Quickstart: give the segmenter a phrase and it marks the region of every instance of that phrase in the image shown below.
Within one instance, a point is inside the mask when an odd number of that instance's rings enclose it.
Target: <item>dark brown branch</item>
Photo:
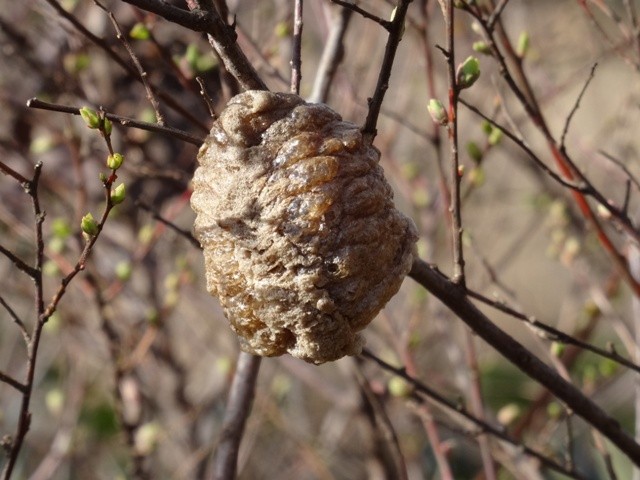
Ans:
[[[7,311],[14,322],[19,328],[24,339],[26,345],[28,345],[30,341],[30,336],[23,321],[11,307],[1,295],[0,297],[0,303],[5,309]]]
[[[130,127],[162,134],[176,138],[180,140],[194,145],[199,146],[203,143],[204,139],[178,129],[157,124],[140,121],[131,118],[109,113],[105,113],[105,117],[126,127]],[[72,114],[75,115],[80,115],[79,108],[45,102],[33,97],[26,102],[27,107]]]
[[[301,70],[302,62],[301,48],[302,44],[303,14],[303,0],[295,0],[294,5],[294,23],[292,45],[291,78],[290,90],[292,93],[299,94],[302,74]]]
[[[0,371],[0,382],[6,383],[7,384],[19,391],[20,393],[25,394],[27,390],[27,387],[23,384],[16,380],[12,377]]]
[[[468,298],[465,289],[457,285],[433,267],[421,260],[416,260],[409,275],[446,305],[450,309],[479,336],[493,347],[502,355],[530,377],[545,386],[574,412],[599,431],[629,457],[634,464],[640,465],[640,445],[622,429],[619,423],[611,417],[573,385],[565,380],[554,370],[545,364],[528,350],[489,320]]]
[[[260,90],[267,90],[266,86],[236,42],[236,34],[232,26],[226,24],[215,9],[205,11],[196,9],[189,11],[171,5],[162,0],[122,0],[125,2],[147,11],[154,13],[172,22],[192,30],[210,35],[214,48],[222,60],[225,67],[234,77],[245,90],[255,89]]]
[[[589,85],[593,79],[595,74],[595,71],[598,65],[596,62],[592,67],[590,71],[589,75],[576,99],[572,108],[569,114],[566,119],[564,127],[562,132],[560,144],[560,150],[564,152],[566,147],[565,146],[565,142],[568,132],[571,121],[578,109],[581,101]]]
[[[363,134],[372,143],[377,134],[377,130],[376,126],[382,103],[386,92],[389,86],[389,81],[397,49],[404,33],[405,23],[405,19],[408,8],[412,0],[400,0],[395,10],[395,14],[390,26],[388,39],[374,94],[369,101],[369,107],[368,114],[362,129]]]
[[[389,32],[391,32],[392,22],[383,19],[377,16],[372,14],[365,10],[355,4],[340,0],[329,0],[333,3],[341,6],[352,11],[357,13],[363,17],[373,21],[380,25]]]
[[[32,278],[36,278],[38,274],[37,270],[32,267],[22,260],[16,255],[12,252],[4,247],[0,243],[0,252],[8,258],[18,269],[22,271],[28,275]]]
[[[152,207],[152,206],[141,200],[135,200],[135,205],[146,211],[150,213],[154,219],[160,222],[173,230],[177,233],[185,238],[194,246],[199,249],[202,249],[200,242],[195,238],[191,232],[183,229],[179,227],[169,220],[165,218]]]

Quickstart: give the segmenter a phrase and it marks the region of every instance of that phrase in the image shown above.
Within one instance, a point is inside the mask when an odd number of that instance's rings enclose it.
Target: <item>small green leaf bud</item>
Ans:
[[[99,178],[102,183],[105,184],[108,180],[109,177],[103,172],[100,172],[99,174]]]
[[[493,130],[493,126],[489,121],[485,120],[483,120],[481,124],[482,131],[487,135],[491,134],[492,130]]]
[[[502,139],[503,135],[503,131],[501,129],[497,128],[493,128],[487,139],[489,145],[494,146],[498,144],[499,144]]]
[[[435,123],[442,126],[447,125],[448,121],[448,114],[443,104],[439,100],[431,98],[429,101],[427,108],[432,118]]]
[[[90,236],[96,236],[99,230],[98,222],[94,218],[91,213],[87,213],[81,220],[81,228],[84,233]]]
[[[106,136],[110,136],[112,132],[113,125],[111,121],[106,117],[104,117],[103,121],[103,125],[102,129],[104,133]]]
[[[482,41],[477,41],[473,43],[472,48],[475,51],[482,54],[489,55],[491,54],[491,50],[489,46],[486,42]]]
[[[124,158],[122,154],[116,152],[116,153],[108,155],[107,160],[107,167],[113,170],[116,170],[120,168],[124,160]]]
[[[138,22],[131,29],[129,33],[130,37],[136,40],[146,40],[150,38],[150,32],[144,23]]]
[[[466,144],[466,149],[469,156],[475,164],[479,164],[481,161],[483,156],[483,152],[475,142],[471,141]]]
[[[92,129],[96,129],[100,127],[101,123],[100,117],[96,111],[88,107],[82,107],[79,111],[82,118],[85,122],[88,127]]]
[[[115,205],[122,203],[124,201],[126,194],[125,184],[120,184],[112,190],[110,196],[112,204]]]
[[[530,38],[528,32],[524,31],[520,35],[518,39],[517,47],[516,51],[518,56],[522,58],[525,56],[528,51],[530,43]]]
[[[456,74],[458,88],[465,89],[473,85],[480,76],[480,68],[478,59],[470,55],[465,61],[458,66]]]

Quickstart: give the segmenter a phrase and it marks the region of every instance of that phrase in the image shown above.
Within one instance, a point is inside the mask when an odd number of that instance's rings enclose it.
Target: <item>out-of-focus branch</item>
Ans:
[[[294,17],[293,40],[291,67],[291,81],[290,90],[292,93],[299,94],[300,90],[300,85],[302,74],[301,70],[302,62],[301,48],[302,46],[303,12],[303,0],[295,0],[294,7]]]
[[[250,413],[254,397],[257,378],[262,358],[245,352],[240,352],[235,373],[232,382],[222,427],[221,438],[214,459],[213,480],[228,480],[236,478],[237,461],[240,443],[243,436],[246,420]]]

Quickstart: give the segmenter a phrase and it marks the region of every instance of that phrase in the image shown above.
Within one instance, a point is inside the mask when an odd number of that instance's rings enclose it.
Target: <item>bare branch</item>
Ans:
[[[303,0],[295,0],[294,5],[294,16],[293,41],[291,68],[291,84],[290,89],[292,93],[299,94],[300,90],[300,84],[302,75],[301,68],[302,63],[301,48],[302,44],[303,14]]]

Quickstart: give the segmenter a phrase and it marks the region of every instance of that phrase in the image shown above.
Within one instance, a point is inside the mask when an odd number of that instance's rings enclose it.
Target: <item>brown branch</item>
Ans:
[[[299,94],[302,74],[301,70],[302,62],[301,48],[302,46],[303,14],[303,0],[295,0],[294,5],[294,23],[292,43],[291,78],[290,90],[292,93]]]
[[[26,393],[27,389],[26,385],[23,384],[16,380],[12,377],[0,371],[0,381],[9,385],[17,390],[24,395]]]
[[[205,11],[197,9],[190,11],[173,6],[161,0],[122,0],[125,2],[147,11],[154,13],[174,23],[178,24],[191,30],[208,34],[216,51],[222,60],[225,67],[245,90],[255,89],[260,90],[267,90],[266,86],[236,42],[236,35],[233,27],[226,24],[215,9]]]
[[[404,368],[398,368],[394,367],[377,356],[365,348],[361,355],[365,358],[377,364],[384,369],[402,378],[412,385],[417,393],[413,393],[412,397],[419,402],[423,402],[425,397],[431,400],[436,404],[453,413],[454,412],[475,425],[481,431],[478,433],[486,433],[514,446],[530,456],[539,460],[542,464],[548,468],[556,471],[575,479],[586,479],[586,477],[577,472],[568,469],[544,455],[512,438],[505,433],[503,429],[495,427],[476,417],[463,406],[456,402],[449,400],[437,392],[407,373]]]
[[[126,127],[136,128],[161,134],[173,137],[185,142],[190,143],[194,145],[199,146],[204,142],[204,138],[195,136],[187,132],[175,128],[147,122],[139,121],[131,118],[118,115],[111,113],[104,113],[105,117]],[[27,107],[72,114],[75,115],[80,115],[79,108],[45,102],[33,97],[26,102]]]
[[[389,34],[381,67],[379,73],[376,87],[373,95],[368,102],[369,106],[368,113],[362,131],[364,136],[372,143],[377,134],[377,130],[376,126],[382,103],[386,92],[389,86],[389,81],[396,53],[400,42],[404,33],[405,23],[405,19],[408,8],[412,0],[400,0],[394,11],[395,14],[388,30]]]
[[[230,480],[236,478],[237,460],[240,443],[243,436],[246,420],[249,415],[255,392],[257,377],[262,358],[242,351],[239,355],[236,370],[232,382],[222,427],[221,437],[214,458],[214,470],[213,479],[218,480]]]
[[[363,17],[373,21],[380,25],[389,32],[391,32],[392,26],[392,22],[383,19],[377,16],[372,14],[353,3],[341,0],[329,0],[333,3],[341,6],[352,11],[357,13]]]
[[[420,260],[416,260],[409,275],[446,305],[450,309],[479,336],[493,347],[502,355],[530,377],[545,386],[574,412],[599,431],[629,457],[634,464],[640,465],[640,445],[621,428],[620,424],[574,386],[568,382],[519,343],[491,322],[468,298],[465,289],[454,283],[435,268]]]
[[[18,327],[24,339],[26,345],[28,346],[30,341],[30,336],[23,321],[11,307],[1,295],[0,297],[0,303],[5,309],[7,311],[14,322]]]

